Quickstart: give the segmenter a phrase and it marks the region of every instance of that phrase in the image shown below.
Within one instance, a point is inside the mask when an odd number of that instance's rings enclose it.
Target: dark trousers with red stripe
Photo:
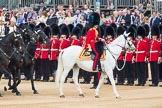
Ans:
[[[97,65],[98,63],[98,67],[101,68],[100,59],[99,61],[100,57],[99,59],[99,54],[96,49],[95,46],[95,44],[91,44],[92,51],[95,53],[95,56],[92,69],[95,70],[96,70]]]
[[[41,70],[43,74],[43,80],[49,80],[49,59],[41,59]]]
[[[35,62],[35,67],[34,65],[35,73],[35,79],[41,79],[41,75],[42,76],[40,65],[41,67],[41,61],[40,63],[41,59],[36,59]]]
[[[151,72],[152,80],[152,84],[158,85],[159,81],[159,74],[157,61],[151,61],[150,64]]]
[[[52,74],[56,72],[58,64],[58,61],[56,60],[51,60],[50,63],[50,74]]]
[[[127,78],[127,83],[130,84],[134,84],[134,74],[133,65],[131,61],[127,61],[125,65],[125,71]]]
[[[125,69],[123,69],[120,71],[117,70],[117,76],[118,74],[117,83],[122,84],[124,84],[125,74],[124,76],[125,72]],[[120,69],[123,65],[124,63],[124,61],[123,60],[117,60],[117,62]]]
[[[138,84],[145,84],[146,82],[146,75],[145,66],[145,62],[137,62],[136,65],[137,72]]]

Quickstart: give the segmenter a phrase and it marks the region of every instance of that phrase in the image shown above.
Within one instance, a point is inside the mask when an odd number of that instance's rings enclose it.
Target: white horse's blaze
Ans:
[[[59,86],[60,96],[64,96],[63,89],[63,84],[65,80],[66,77],[71,69],[73,69],[73,79],[79,92],[79,94],[83,94],[83,93],[78,83],[78,80],[79,68],[81,68],[85,70],[91,72],[95,72],[93,71],[92,70],[92,66],[93,62],[92,60],[88,61],[80,61],[77,59],[82,49],[82,47],[78,46],[70,46],[62,51],[59,56],[58,63],[58,69],[56,73],[56,82]],[[103,62],[102,60],[101,62],[103,73],[102,71],[101,73],[101,77],[97,89],[96,87],[96,92],[95,96],[98,97],[99,95],[99,91],[102,84],[104,80],[104,74],[103,72],[106,72],[110,80],[113,87],[113,91],[116,97],[119,97],[119,95],[116,89],[115,82],[113,76],[113,70],[115,67],[117,58],[118,58],[122,50],[122,47],[129,48],[130,46],[133,50],[135,48],[133,44],[130,41],[126,40],[129,34],[123,33],[125,34],[120,36],[111,43],[106,46],[109,50],[110,51],[106,50],[106,58]],[[132,45],[128,45],[128,43],[130,44]]]

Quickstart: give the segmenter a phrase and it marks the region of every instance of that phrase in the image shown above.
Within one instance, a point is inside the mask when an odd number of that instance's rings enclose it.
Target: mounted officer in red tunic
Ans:
[[[100,21],[100,16],[99,14],[94,12],[95,13],[92,13],[89,17],[89,24],[93,27],[89,29],[86,36],[86,39],[85,46],[83,47],[87,48],[92,49],[92,52],[94,52],[95,56],[92,69],[95,70],[96,70],[97,65],[98,63],[98,70],[101,70],[100,57],[98,56],[100,56],[98,51],[97,50],[95,45],[99,40],[98,33],[97,29]]]

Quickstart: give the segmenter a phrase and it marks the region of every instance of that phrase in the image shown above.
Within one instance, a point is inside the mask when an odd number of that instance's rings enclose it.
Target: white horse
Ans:
[[[84,95],[78,81],[79,70],[80,68],[90,72],[96,72],[98,71],[93,71],[92,68],[93,61],[91,60],[83,61],[83,60],[81,61],[77,59],[82,49],[82,47],[78,46],[71,46],[67,48],[60,52],[58,60],[58,67],[55,80],[59,87],[60,95],[61,99],[65,97],[63,91],[63,84],[70,70],[73,69],[73,80],[76,85],[79,92],[79,96],[83,96],[84,98]],[[120,97],[116,89],[116,87],[113,75],[113,69],[115,68],[117,60],[122,50],[122,48],[128,48],[135,49],[135,47],[129,39],[127,39],[127,38],[129,34],[126,34],[126,32],[122,35],[121,35],[112,42],[109,44],[105,46],[106,56],[104,61],[101,61],[101,64],[102,70],[100,78],[99,83],[95,91],[95,97],[98,98],[99,96],[99,91],[102,84],[104,80],[104,74],[105,72],[108,76],[110,80],[113,87],[113,91],[115,94],[116,98],[118,98]]]

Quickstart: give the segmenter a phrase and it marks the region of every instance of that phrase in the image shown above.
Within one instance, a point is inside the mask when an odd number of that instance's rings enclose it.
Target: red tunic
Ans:
[[[120,54],[120,55],[117,60],[123,60],[124,58],[124,56],[125,52],[123,50]]]
[[[66,39],[64,39],[60,41],[59,51],[60,50],[62,50],[68,47],[69,47],[70,44],[68,40]]]
[[[151,40],[150,43],[150,48],[149,61],[158,61],[158,57],[160,56],[160,42],[157,40]]]
[[[48,45],[43,44],[41,45],[41,49],[40,58],[43,59],[48,59],[48,56],[50,48]]]
[[[88,30],[86,38],[85,46],[83,47],[87,48],[89,44],[91,47],[94,47],[94,45],[98,40],[98,31],[94,28],[92,28]]]
[[[59,49],[60,41],[57,39],[53,40],[55,39],[51,39],[50,42],[50,49],[51,47],[50,52],[50,58],[48,59],[53,60],[57,60],[57,56],[59,55]]]
[[[76,45],[81,46],[80,40],[76,39],[74,40],[73,38],[71,45]]]
[[[40,42],[37,42],[37,46],[35,52],[35,58],[38,58],[36,59],[40,58]]]
[[[148,53],[148,45],[146,41],[144,40],[137,40],[136,43],[136,53],[135,51],[136,55],[136,62],[144,62],[146,57]]]

